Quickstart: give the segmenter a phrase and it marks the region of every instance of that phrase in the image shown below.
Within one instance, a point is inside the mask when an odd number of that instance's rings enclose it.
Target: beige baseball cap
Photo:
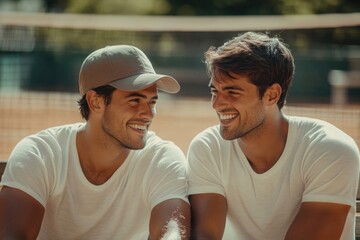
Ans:
[[[144,89],[155,83],[156,83],[158,89],[168,93],[177,93],[180,89],[179,83],[172,77],[156,73],[151,63],[145,54],[139,49],[133,46],[127,45],[116,45],[112,46],[107,46],[97,50],[88,55],[82,64],[79,74],[79,91],[82,96],[89,90],[104,85],[109,85],[125,91],[136,91]]]

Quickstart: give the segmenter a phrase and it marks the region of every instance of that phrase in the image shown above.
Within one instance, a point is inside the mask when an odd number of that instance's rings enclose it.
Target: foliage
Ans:
[[[156,14],[164,14],[170,10],[167,0],[135,0],[137,1],[129,0],[107,0],[103,1],[93,0],[68,0],[65,12],[74,13],[102,14],[112,14],[135,15],[140,15],[153,13]]]
[[[61,1],[65,12],[74,13],[105,14],[143,15],[274,15],[297,14],[341,13],[360,12],[360,2],[356,0],[265,0],[189,0],[120,0],[105,0],[101,1],[95,0],[67,0],[65,4],[60,0],[44,0],[47,4],[48,10],[51,11],[52,6],[57,7]]]

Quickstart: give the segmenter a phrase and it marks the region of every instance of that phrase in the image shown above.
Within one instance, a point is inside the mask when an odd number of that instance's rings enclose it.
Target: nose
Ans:
[[[218,92],[216,95],[212,95],[212,99],[211,100],[212,104],[212,108],[216,110],[218,110],[222,108],[222,106],[226,105],[226,101],[227,101],[224,95]]]
[[[144,104],[144,108],[143,106],[140,116],[141,114],[141,117],[146,119],[151,120],[155,117],[156,113],[156,109],[155,105],[151,104]]]

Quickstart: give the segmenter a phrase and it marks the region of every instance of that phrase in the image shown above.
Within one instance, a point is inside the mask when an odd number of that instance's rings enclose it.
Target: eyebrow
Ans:
[[[222,90],[235,90],[244,91],[244,89],[238,86],[228,86],[221,89]],[[209,84],[209,88],[213,88],[215,89],[214,85],[213,84]]]
[[[146,95],[135,92],[133,93],[131,93],[126,96],[126,98],[137,97],[144,98],[142,99],[147,99],[147,96]],[[158,95],[156,95],[151,98],[152,100],[156,100],[158,99]]]

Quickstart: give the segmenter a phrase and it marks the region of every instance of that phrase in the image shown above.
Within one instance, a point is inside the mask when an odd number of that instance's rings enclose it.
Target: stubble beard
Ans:
[[[240,138],[245,138],[259,131],[261,128],[264,122],[264,118],[262,119],[254,125],[252,125],[248,128],[244,129],[237,129],[231,130],[231,128],[230,127],[220,126],[220,133],[222,137],[226,140],[232,140]]]
[[[221,126],[220,124],[220,133],[222,137],[226,140],[232,140],[241,138],[243,139],[252,136],[256,136],[260,134],[261,134],[261,129],[265,121],[265,114],[261,106],[259,106],[254,110],[253,110],[251,115],[247,115],[249,116],[245,119],[243,121],[240,115],[239,117],[240,117],[239,123],[236,127],[232,128],[229,126]],[[244,122],[248,124],[243,125],[240,123]]]
[[[146,133],[142,139],[135,139],[132,137],[125,134],[125,130],[121,131],[122,130],[112,130],[115,129],[110,126],[115,125],[110,121],[111,118],[106,111],[102,123],[102,129],[103,131],[106,135],[109,140],[110,144],[113,143],[118,146],[122,148],[128,148],[126,149],[137,150],[142,149],[145,147],[146,137]]]

